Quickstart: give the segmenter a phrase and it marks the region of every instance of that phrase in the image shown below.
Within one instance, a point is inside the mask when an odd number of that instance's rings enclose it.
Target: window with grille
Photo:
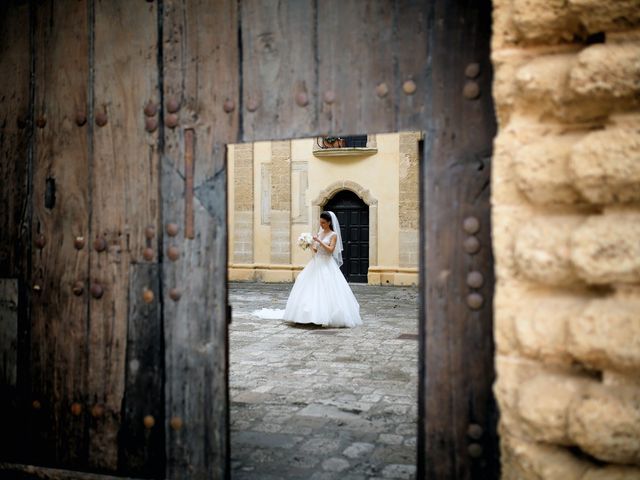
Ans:
[[[367,148],[367,139],[368,139],[367,135],[357,135],[355,136],[348,136],[342,137],[345,142],[345,147],[362,148]]]

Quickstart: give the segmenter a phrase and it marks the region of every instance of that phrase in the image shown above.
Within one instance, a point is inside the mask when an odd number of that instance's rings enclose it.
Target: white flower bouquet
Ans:
[[[307,250],[311,246],[313,242],[313,238],[311,234],[309,233],[302,233],[298,238],[297,242],[298,246],[304,250]]]

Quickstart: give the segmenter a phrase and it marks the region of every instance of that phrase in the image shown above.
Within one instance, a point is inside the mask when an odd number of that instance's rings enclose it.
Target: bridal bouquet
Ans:
[[[312,245],[313,241],[312,235],[309,233],[302,233],[298,238],[297,242],[298,246],[304,250],[306,250]]]

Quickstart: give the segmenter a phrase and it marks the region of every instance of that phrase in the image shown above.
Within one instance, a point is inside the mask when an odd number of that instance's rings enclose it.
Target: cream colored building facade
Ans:
[[[415,285],[418,280],[418,252],[419,172],[418,143],[422,134],[415,132],[369,135],[366,148],[320,149],[318,139],[310,138],[281,141],[270,141],[230,145],[228,149],[229,221],[229,280],[237,281],[291,282],[310,259],[312,253],[300,249],[296,243],[299,234],[317,232],[320,212],[339,191],[348,190],[356,194],[368,207],[369,221],[368,284]]]
[[[494,307],[497,381],[495,387],[500,413],[503,478],[511,480],[640,480],[640,1],[569,0],[496,0],[494,6],[492,57],[495,69],[494,95],[499,127],[494,149],[492,188],[493,242],[497,283]]]

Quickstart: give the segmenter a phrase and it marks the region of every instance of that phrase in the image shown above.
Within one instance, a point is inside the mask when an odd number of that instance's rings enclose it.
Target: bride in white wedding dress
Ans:
[[[263,309],[252,313],[263,318],[280,318],[300,324],[313,324],[330,327],[353,327],[363,324],[359,312],[359,304],[339,268],[342,264],[342,252],[343,248],[338,220],[333,212],[323,212],[320,216],[320,229],[317,235],[313,237],[314,242],[311,247],[314,253],[313,257],[298,276],[291,291],[284,311]]]

